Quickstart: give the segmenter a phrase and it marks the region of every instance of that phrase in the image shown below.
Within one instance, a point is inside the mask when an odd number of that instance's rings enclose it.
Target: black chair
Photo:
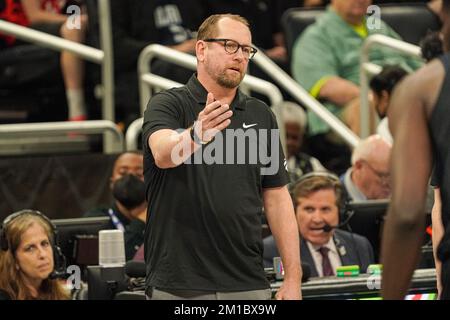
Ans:
[[[22,122],[35,121],[47,121],[62,120],[67,118],[65,104],[66,104],[64,86],[60,70],[59,53],[33,44],[23,44],[0,50],[0,123]]]
[[[309,25],[314,23],[318,17],[324,13],[325,8],[291,8],[284,12],[281,19],[282,27],[284,31],[285,39],[285,44],[287,49],[289,60],[291,60],[291,55],[293,46],[296,40],[300,35]]]
[[[400,35],[404,41],[418,45],[421,39],[426,35],[428,31],[435,31],[441,28],[440,18],[429,9],[426,3],[407,3],[405,4],[388,4],[381,6],[381,18]]]
[[[388,4],[380,5],[381,9],[381,18],[390,26],[406,41],[415,44],[419,44],[420,40],[426,35],[429,30],[434,31],[440,29],[441,25],[439,18],[429,9],[425,3],[406,3],[402,4]],[[284,13],[282,17],[282,25],[285,35],[286,45],[289,57],[291,56],[292,48],[296,40],[305,29],[324,13],[325,8],[291,8]]]

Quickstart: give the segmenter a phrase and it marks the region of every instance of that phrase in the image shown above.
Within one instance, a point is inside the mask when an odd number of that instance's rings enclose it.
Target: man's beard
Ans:
[[[217,76],[217,80],[218,84],[226,88],[232,89],[238,87],[240,83],[241,83],[244,77],[244,73],[240,72],[239,73],[239,77],[232,77],[227,75],[225,70]]]

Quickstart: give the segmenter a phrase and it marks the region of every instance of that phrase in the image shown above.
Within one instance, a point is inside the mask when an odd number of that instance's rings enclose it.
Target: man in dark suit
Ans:
[[[294,204],[299,231],[302,238],[301,245],[301,260],[303,264],[308,264],[311,268],[311,277],[326,276],[332,276],[336,274],[336,268],[340,266],[353,265],[359,265],[362,273],[366,272],[368,265],[374,262],[373,250],[368,240],[364,237],[335,228],[339,223],[339,211],[343,189],[338,177],[327,173],[309,173],[299,180],[293,190]],[[273,236],[264,239],[264,262],[266,267],[271,267],[273,263],[273,257],[279,256]]]

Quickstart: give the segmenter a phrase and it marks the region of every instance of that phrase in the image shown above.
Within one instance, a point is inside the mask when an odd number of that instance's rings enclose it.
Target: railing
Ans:
[[[114,122],[107,120],[90,120],[92,121],[72,122],[56,122],[34,123],[10,124],[4,124],[0,125],[0,136],[3,138],[16,138],[25,137],[38,134],[41,135],[49,136],[65,134],[74,134],[78,133],[87,134],[99,134],[107,132],[111,132],[112,134],[113,140],[111,140],[111,148],[108,153],[119,153],[124,151],[124,140],[122,132],[120,132]]]
[[[368,96],[369,92],[369,74],[372,75],[379,73],[381,71],[381,67],[375,65],[369,62],[369,55],[370,51],[374,46],[379,45],[384,46],[402,53],[415,57],[421,57],[421,51],[420,47],[413,45],[409,43],[382,35],[372,35],[365,40],[360,56],[360,92],[361,96],[360,100],[360,116],[361,130],[360,134],[362,138],[367,137],[370,133],[369,100]]]
[[[126,148],[127,151],[133,151],[138,150],[138,136],[141,134],[142,130],[143,122],[143,118],[139,118],[139,119],[134,120],[129,126],[127,130],[125,138]]]
[[[143,74],[140,79],[140,81],[156,89],[161,89],[165,90],[176,87],[181,87],[183,84],[168,79],[154,74]],[[143,118],[135,119],[129,126],[127,130],[125,138],[126,142],[126,150],[129,151],[137,150],[138,148],[137,141],[138,143],[138,136],[142,133]]]
[[[112,37],[110,14],[110,5],[109,0],[98,0],[99,6],[100,38],[101,50],[45,33],[4,21],[0,19],[0,32],[14,36],[24,41],[28,42],[57,51],[67,51],[76,55],[81,58],[101,65],[102,69],[102,115],[104,120],[115,121],[114,106],[114,93],[113,60]],[[104,142],[104,148],[108,153],[111,147],[109,139],[105,135]],[[66,124],[70,127],[69,123]]]
[[[315,99],[303,88],[283,70],[264,54],[262,52],[258,52],[253,59],[254,62],[277,82],[280,87],[282,87],[295,99],[317,115],[321,119],[329,125],[333,131],[341,137],[349,146],[354,147],[359,143],[360,138],[320,103]]]
[[[155,57],[178,65],[189,69],[196,70],[197,62],[195,56],[180,52],[164,46],[156,44],[152,44],[143,49],[140,55],[138,65],[140,96],[141,113],[143,114],[148,102],[151,97],[151,86],[163,89],[180,86],[181,84],[175,82],[158,76],[151,73],[151,62]],[[267,96],[272,106],[280,105],[283,101],[283,97],[279,89],[273,84],[267,81],[248,75],[246,75],[242,81],[242,85],[251,90],[261,94]],[[284,149],[286,152],[285,135],[285,131],[281,116],[276,108],[272,110],[275,114],[280,132],[280,138]]]

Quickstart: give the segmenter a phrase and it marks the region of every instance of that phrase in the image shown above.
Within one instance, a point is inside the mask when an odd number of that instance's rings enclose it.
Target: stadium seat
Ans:
[[[433,31],[441,29],[441,23],[438,16],[433,13],[427,6],[425,3],[415,3],[413,4],[387,4],[381,7],[381,15],[382,19],[396,31],[402,37],[404,41],[418,45],[421,39],[426,35],[429,30]]]

